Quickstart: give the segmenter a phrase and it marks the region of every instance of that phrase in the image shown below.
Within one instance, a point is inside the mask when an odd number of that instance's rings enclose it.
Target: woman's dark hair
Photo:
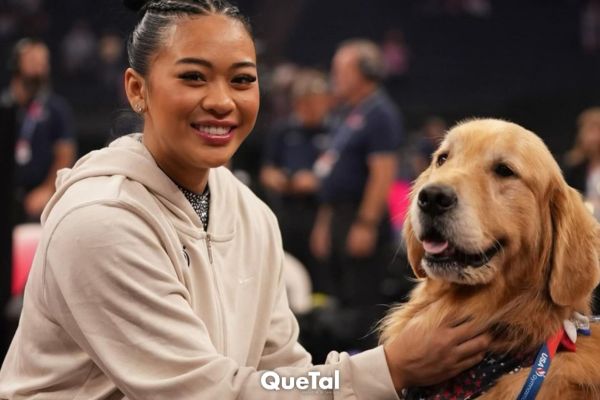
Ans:
[[[130,36],[127,45],[128,60],[131,67],[142,76],[146,76],[149,68],[149,64],[152,56],[161,45],[164,32],[176,19],[185,16],[197,16],[215,14],[223,15],[239,21],[252,37],[252,31],[249,22],[240,12],[238,8],[225,0],[123,0],[124,5],[140,14],[140,19]]]

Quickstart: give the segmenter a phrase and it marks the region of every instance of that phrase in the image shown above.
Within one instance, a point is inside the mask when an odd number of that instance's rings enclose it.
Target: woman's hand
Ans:
[[[447,322],[435,330],[427,331],[416,325],[409,324],[392,340],[384,346],[387,361],[395,388],[399,390],[410,387],[427,386],[447,380],[480,362],[483,358],[491,342],[491,338],[489,334],[483,332],[471,322],[465,322],[458,324],[451,322]]]

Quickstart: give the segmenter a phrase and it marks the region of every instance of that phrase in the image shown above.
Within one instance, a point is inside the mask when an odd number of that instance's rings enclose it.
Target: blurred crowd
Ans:
[[[401,29],[390,29],[379,44],[362,38],[340,42],[327,70],[284,62],[268,66],[261,73],[263,104],[257,129],[233,161],[232,170],[267,202],[278,217],[290,271],[289,287],[291,304],[298,315],[302,328],[302,341],[320,363],[331,348],[356,352],[371,347],[376,339],[372,329],[386,309],[382,304],[403,300],[412,285],[409,270],[399,243],[410,184],[429,164],[431,155],[448,128],[448,121],[432,112],[417,121],[407,121],[391,93],[411,70],[411,51]],[[5,194],[2,210],[8,210],[11,226],[39,220],[43,207],[53,192],[57,169],[70,166],[76,160],[78,140],[72,107],[82,101],[91,101],[102,111],[105,107],[114,110],[124,106],[122,76],[126,63],[124,37],[116,30],[99,31],[88,20],[76,19],[50,48],[45,41],[20,37],[43,37],[52,24],[41,0],[11,0],[0,6],[0,39],[9,44],[4,51],[10,67],[0,101],[3,125],[14,130],[13,141],[3,142],[4,149],[15,149],[10,167],[13,191]],[[568,182],[585,196],[594,214],[600,219],[600,107],[584,108],[575,123],[577,132],[573,147],[561,160]],[[583,9],[581,29],[582,46],[588,53],[600,52],[600,1],[590,0]],[[432,13],[464,13],[484,18],[492,12],[489,0],[424,1],[423,8]],[[51,76],[76,83],[57,95],[52,84]],[[135,130],[135,118],[130,120],[104,138]],[[3,247],[2,260],[10,259],[7,248]],[[12,290],[18,299],[20,287]]]

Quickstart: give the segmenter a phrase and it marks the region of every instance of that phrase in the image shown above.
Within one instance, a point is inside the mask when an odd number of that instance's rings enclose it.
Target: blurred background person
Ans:
[[[397,151],[402,139],[402,119],[396,107],[380,85],[384,77],[384,66],[382,54],[378,46],[369,40],[354,39],[342,43],[334,55],[331,70],[332,91],[339,104],[338,117],[332,129],[331,140],[327,150],[315,163],[315,171],[321,179],[320,197],[322,201],[311,237],[311,247],[315,256],[326,261],[334,284],[330,291],[339,299],[342,310],[336,313],[338,319],[331,324],[334,329],[339,329],[335,336],[352,348],[367,348],[374,337],[366,338],[383,311],[376,306],[382,301],[381,287],[386,268],[391,259],[388,252],[392,237],[387,205],[388,194],[395,177],[397,166]]]
[[[308,270],[315,291],[322,291],[324,287],[322,269],[318,267],[309,247],[309,239],[315,219],[318,206],[316,195],[318,188],[318,179],[312,171],[312,167],[318,157],[325,149],[327,138],[327,129],[326,118],[331,106],[331,101],[326,74],[317,70],[308,68],[297,71],[294,75],[290,90],[292,112],[288,117],[276,124],[266,139],[266,147],[264,153],[264,162],[260,174],[260,182],[266,190],[269,202],[278,218],[283,240],[284,249],[299,260]]]
[[[580,191],[593,209],[594,214],[599,221],[600,219],[600,107],[593,107],[585,110],[580,114],[577,120],[578,129],[575,143],[572,149],[566,153],[564,161],[563,169],[565,177],[569,185]]]
[[[65,100],[52,93],[50,86],[50,53],[46,44],[36,39],[26,38],[18,40],[12,50],[9,60],[10,80],[8,86],[0,96],[1,108],[5,118],[12,122],[2,124],[3,135],[5,140],[3,145],[12,147],[5,162],[10,162],[10,167],[2,170],[11,175],[5,182],[5,210],[9,213],[6,220],[7,229],[3,235],[11,237],[3,252],[7,257],[3,256],[3,272],[7,278],[2,289],[4,306],[0,308],[3,312],[3,337],[12,336],[17,324],[22,306],[22,294],[37,241],[30,241],[26,247],[22,238],[24,223],[33,223],[37,225],[28,226],[29,230],[39,231],[39,219],[43,209],[55,190],[56,172],[60,169],[72,165],[75,155],[71,111]]]
[[[582,194],[592,210],[596,219],[600,221],[600,107],[592,107],[583,111],[579,116],[577,120],[578,129],[575,144],[571,150],[565,155],[563,170],[565,178],[568,184],[576,189]],[[593,310],[594,314],[600,314],[600,287],[596,289]]]
[[[269,119],[269,123],[276,122],[288,118],[293,111],[293,99],[291,93],[293,85],[298,73],[301,68],[295,64],[290,62],[280,62],[270,72],[268,79],[265,79],[266,83],[265,89],[269,94],[267,101],[268,105]]]
[[[98,42],[98,64],[96,67],[97,78],[101,82],[102,96],[113,101],[117,99],[124,103],[125,97],[123,89],[122,74],[122,70],[126,64],[125,59],[125,44],[122,38],[115,32],[108,31],[101,36]]]
[[[26,38],[18,41],[13,50],[11,61],[11,78],[8,89],[2,94],[4,103],[14,103],[17,110],[17,131],[15,149],[15,183],[17,201],[15,217],[15,223],[38,221],[42,211],[55,189],[56,171],[72,165],[75,155],[75,148],[71,110],[66,101],[52,92],[50,84],[50,56],[48,47],[42,41]]]
[[[71,28],[62,40],[62,66],[65,70],[68,76],[75,78],[80,77],[91,77],[93,69],[95,65],[97,49],[97,41],[94,33],[88,23],[85,19],[78,19],[73,24]]]

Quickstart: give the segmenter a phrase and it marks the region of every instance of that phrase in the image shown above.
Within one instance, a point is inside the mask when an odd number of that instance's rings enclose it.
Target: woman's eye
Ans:
[[[247,85],[252,83],[256,81],[257,79],[255,76],[251,75],[240,75],[238,76],[237,76],[232,79],[232,83],[236,84]]]
[[[439,155],[436,160],[436,164],[438,167],[443,165],[446,161],[448,157],[448,153],[443,153]]]
[[[516,176],[515,172],[511,169],[505,164],[501,163],[500,163],[495,166],[494,171],[495,174],[500,177],[505,178]]]
[[[197,82],[204,81],[206,80],[204,75],[202,73],[196,72],[187,72],[189,73],[184,73],[179,76],[179,78],[185,81],[193,81]]]

